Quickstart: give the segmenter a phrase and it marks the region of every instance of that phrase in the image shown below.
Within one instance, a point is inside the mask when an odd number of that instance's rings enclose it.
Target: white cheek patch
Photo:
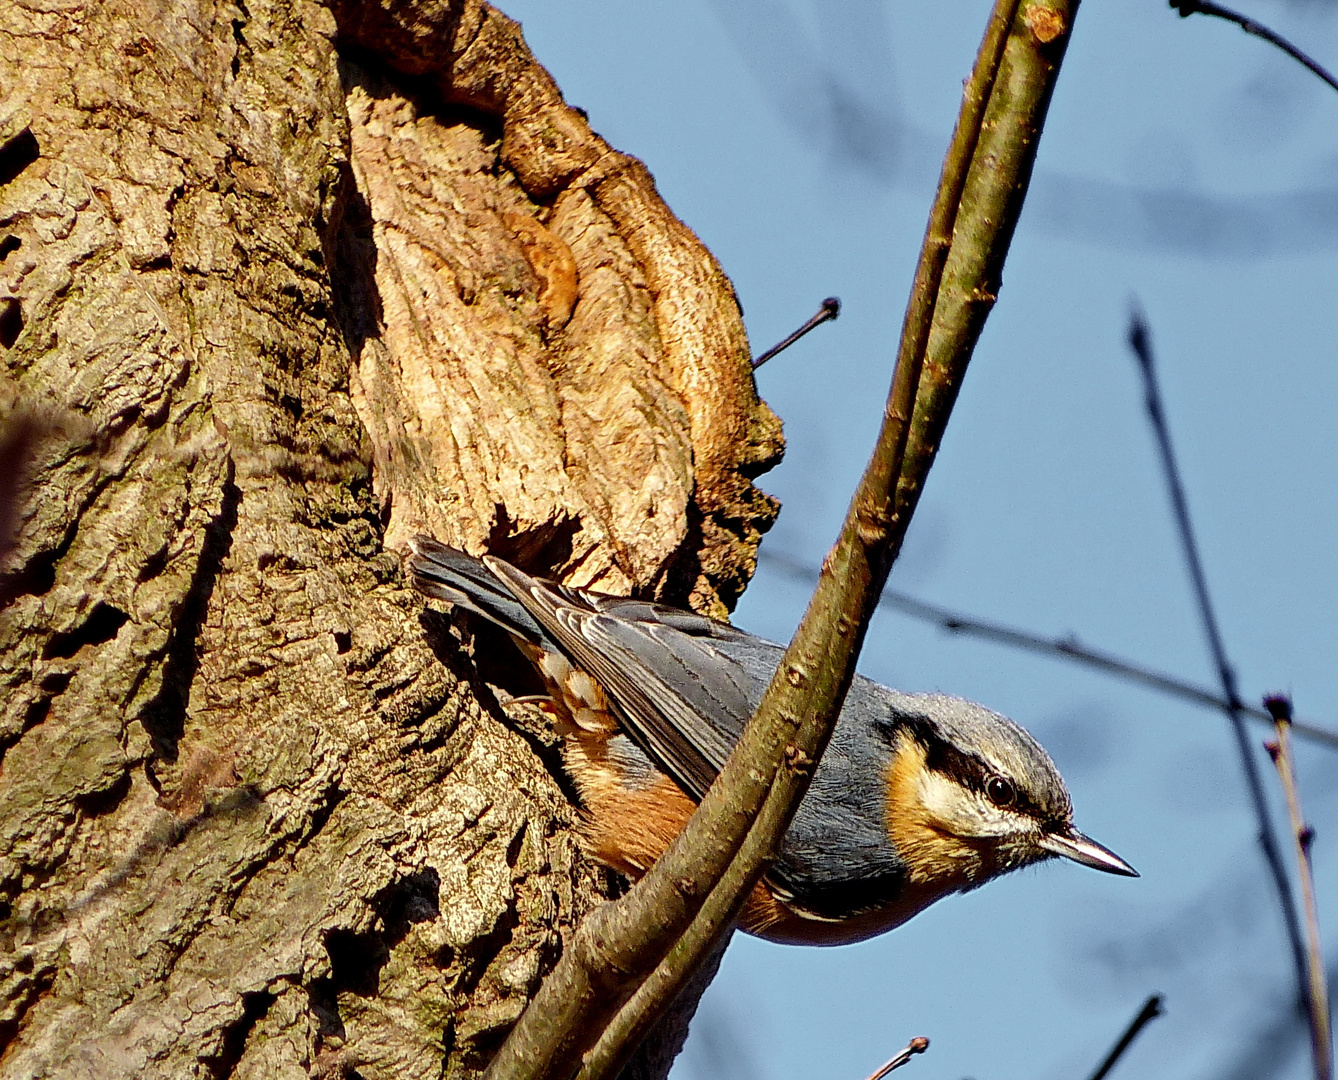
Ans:
[[[1012,811],[996,807],[981,795],[966,788],[933,769],[924,769],[918,779],[918,790],[923,808],[937,826],[954,835],[970,838],[1000,837],[1032,831],[1035,827],[1025,816]]]
[[[922,805],[933,817],[946,821],[956,817],[959,812],[959,805],[965,801],[961,787],[936,771],[928,768],[921,770],[918,780],[918,791]]]

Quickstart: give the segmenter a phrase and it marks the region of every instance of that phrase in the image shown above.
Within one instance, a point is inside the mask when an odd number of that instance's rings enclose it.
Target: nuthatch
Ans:
[[[1109,873],[1138,876],[1124,860],[1075,829],[1067,787],[1046,752],[1017,724],[972,702],[943,695],[902,693],[855,676],[831,739],[783,842],[781,855],[752,894],[739,921],[743,930],[777,942],[844,945],[892,929],[947,894],[972,889],[1003,873],[1057,855]],[[611,596],[531,577],[498,558],[477,559],[422,535],[411,543],[410,574],[417,590],[475,613],[507,630],[549,688],[544,703],[563,733],[564,761],[585,806],[584,843],[593,858],[634,878],[650,867],[685,823],[726,760],[779,663],[784,649],[719,621],[655,603]]]

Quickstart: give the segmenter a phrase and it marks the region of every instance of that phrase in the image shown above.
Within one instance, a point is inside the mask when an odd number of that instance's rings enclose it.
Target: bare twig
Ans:
[[[1170,5],[1183,19],[1195,13],[1217,17],[1234,23],[1247,33],[1269,42],[1295,59],[1332,87],[1338,91],[1338,80],[1323,67],[1289,41],[1259,22],[1208,0],[1170,0]]]
[[[1225,711],[1230,705],[1220,694],[1083,643],[1074,635],[1052,639],[1015,627],[974,617],[918,599],[896,590],[885,589],[879,600],[880,606],[922,621],[932,623],[951,633],[974,637],[1027,651],[1073,661],[1208,708]],[[759,551],[759,560],[810,584],[817,579],[818,571],[791,556],[764,548]],[[1313,722],[1297,719],[1291,726],[1298,735],[1338,749],[1338,731]],[[1244,712],[1248,718],[1272,725],[1272,717],[1262,708],[1245,705]]]
[[[1265,745],[1278,771],[1286,796],[1296,853],[1305,919],[1307,946],[1306,958],[1309,989],[1309,1020],[1316,1080],[1333,1080],[1333,1051],[1323,950],[1321,944],[1311,860],[1312,829],[1306,824],[1300,803],[1290,745],[1290,730],[1292,726],[1292,703],[1288,697],[1280,694],[1266,697],[1264,702],[1276,724],[1276,741]]]
[[[1089,1080],[1103,1080],[1126,1051],[1143,1028],[1153,1019],[1162,1014],[1163,996],[1154,993],[1148,998],[1102,1062],[1091,1076]]]
[[[1227,705],[1224,711],[1230,722],[1259,829],[1258,839],[1278,895],[1302,1002],[1308,1014],[1313,1009],[1300,928],[1291,887],[1276,838],[1257,760],[1243,723],[1246,711],[1238,692],[1235,673],[1227,657],[1208,588],[1171,439],[1157,377],[1148,324],[1140,311],[1135,310],[1131,316],[1128,340],[1144,378],[1146,408],[1154,432],[1174,514],[1203,627]]]
[[[867,1080],[881,1080],[891,1072],[901,1067],[909,1062],[913,1056],[924,1053],[929,1048],[930,1042],[928,1038],[921,1036],[912,1039],[900,1052],[890,1059],[870,1076]]]
[[[824,299],[818,311],[798,329],[752,361],[752,366],[755,370],[792,345],[816,327],[828,321],[833,321],[839,317],[841,306],[840,298],[834,297]]]
[[[781,734],[780,755],[744,762],[729,781],[723,773],[706,798],[724,789],[720,804],[738,820],[753,812],[736,796],[758,777],[769,779],[770,791],[731,868],[658,971],[615,1018],[585,1061],[585,1080],[612,1075],[655,1015],[674,997],[687,974],[709,954],[774,856],[832,729],[874,607],[932,462],[972,351],[997,292],[1002,267],[1029,180],[1042,125],[1077,5],[1076,0],[1031,0],[1019,14],[1020,0],[997,0],[973,72],[969,77],[921,252],[879,440],[801,624],[726,770],[748,756],[749,732]],[[657,862],[656,871],[689,849],[676,844]],[[691,867],[699,854],[680,863]]]

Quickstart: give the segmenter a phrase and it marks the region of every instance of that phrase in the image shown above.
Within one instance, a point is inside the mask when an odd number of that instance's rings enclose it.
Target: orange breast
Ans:
[[[856,943],[881,934],[898,926],[953,890],[934,887],[910,885],[894,903],[837,921],[806,916],[774,896],[760,882],[749,900],[740,919],[740,927],[750,934],[783,944],[818,945],[840,945]]]

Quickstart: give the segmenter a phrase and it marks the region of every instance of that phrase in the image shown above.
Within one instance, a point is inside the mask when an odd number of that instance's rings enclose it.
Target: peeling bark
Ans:
[[[505,717],[450,624],[405,589],[397,549],[418,529],[606,589],[656,596],[723,614],[746,582],[775,507],[749,480],[779,459],[779,423],[756,397],[737,302],[714,259],[660,201],[643,166],[603,144],[530,56],[516,26],[481,3],[387,6],[113,0],[99,6],[10,4],[0,17],[0,215],[0,426],[25,433],[5,471],[23,481],[0,526],[0,1076],[467,1077],[486,1060],[560,951],[563,936],[611,885],[578,851],[573,808],[542,734]],[[475,658],[505,667],[480,636]]]

